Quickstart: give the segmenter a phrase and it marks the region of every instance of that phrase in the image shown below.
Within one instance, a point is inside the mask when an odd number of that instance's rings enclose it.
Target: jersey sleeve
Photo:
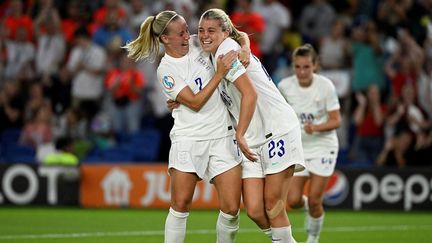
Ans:
[[[338,97],[335,86],[333,84],[330,80],[326,79],[327,88],[326,103],[326,107],[327,111],[332,111],[341,109],[340,108],[340,106]]]
[[[295,83],[299,82],[297,81],[295,76],[290,76],[281,80],[277,85],[278,88],[280,92],[287,102],[290,103],[289,98],[290,98],[291,90],[295,88],[296,87]]]
[[[168,98],[172,100],[176,100],[177,95],[179,94],[181,90],[187,86],[186,82],[178,75],[175,74],[174,69],[167,67],[162,67],[160,66],[157,71],[157,76],[160,83],[162,87],[164,93],[167,97]]]
[[[215,55],[215,60],[220,56],[225,54],[232,50],[238,50],[241,48],[239,44],[232,39],[230,38],[226,38],[220,45]],[[231,68],[229,72],[225,75],[225,79],[231,82],[233,82],[241,75],[247,72],[245,68],[238,59],[236,59]],[[215,66],[216,64],[216,60],[215,62]]]

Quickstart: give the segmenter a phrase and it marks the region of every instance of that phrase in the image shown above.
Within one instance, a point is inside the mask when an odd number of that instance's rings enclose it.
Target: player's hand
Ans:
[[[180,105],[180,103],[176,101],[169,99],[166,101],[167,107],[171,112],[174,110],[174,109],[179,107]]]
[[[217,72],[225,76],[231,68],[233,64],[237,59],[238,55],[238,52],[236,51],[231,50],[231,51],[225,54],[226,55],[221,55],[218,57],[217,64]]]
[[[304,125],[304,129],[306,133],[311,134],[315,131],[315,126],[311,123],[305,123]]]
[[[239,135],[236,134],[236,137],[237,143],[241,151],[245,156],[248,160],[253,161],[257,161],[257,155],[253,152],[249,148],[247,143],[243,136]]]
[[[246,69],[247,68],[250,62],[250,57],[251,51],[249,47],[244,46],[244,47],[241,48],[238,56],[239,60],[243,65]]]

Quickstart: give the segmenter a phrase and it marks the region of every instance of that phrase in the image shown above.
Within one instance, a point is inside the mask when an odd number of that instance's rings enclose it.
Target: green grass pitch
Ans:
[[[4,207],[0,207],[0,242],[60,242],[65,243],[74,242],[87,243],[132,242],[149,243],[163,242],[163,229],[167,210],[129,209],[97,209],[63,208]],[[432,213],[426,212],[372,211],[361,211],[357,212],[349,211],[331,210],[326,213],[324,229],[321,235],[320,243],[366,243],[407,242],[411,243],[432,242]],[[188,229],[185,243],[206,243],[215,242],[215,233],[214,229],[218,210],[192,210],[188,222]],[[241,214],[240,230],[237,236],[236,243],[270,242],[246,215],[243,210]],[[303,212],[288,212],[292,223],[294,236],[299,243],[306,240],[306,234],[303,228]]]

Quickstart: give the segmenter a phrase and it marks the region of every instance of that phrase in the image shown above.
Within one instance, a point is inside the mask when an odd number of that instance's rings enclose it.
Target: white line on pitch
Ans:
[[[0,240],[11,240],[34,239],[46,239],[53,238],[57,239],[76,238],[104,237],[138,236],[163,236],[164,233],[163,229],[159,231],[135,231],[113,232],[97,232],[75,233],[53,234],[37,234],[15,235],[6,235],[0,236]],[[419,230],[432,230],[432,225],[423,225],[419,226],[405,225],[394,225],[392,226],[363,226],[341,227],[324,227],[323,231],[328,232],[356,232],[360,231],[364,232],[383,231],[396,231]],[[215,232],[215,230],[204,229],[200,230],[188,230],[186,234],[211,234]],[[238,234],[247,233],[262,233],[257,229],[240,229]],[[302,232],[305,230],[298,228],[294,228],[293,232]]]

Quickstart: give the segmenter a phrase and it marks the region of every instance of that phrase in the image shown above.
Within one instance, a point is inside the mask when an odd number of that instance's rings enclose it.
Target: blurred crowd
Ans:
[[[356,166],[428,166],[428,160],[432,155],[431,119],[432,115],[432,0],[313,0],[305,1],[283,0],[163,0],[159,1],[141,0],[5,0],[0,3],[0,131],[1,137],[0,160],[10,161],[15,159],[6,154],[19,145],[19,155],[31,150],[29,162],[43,162],[54,153],[67,153],[77,157],[76,161],[89,162],[115,158],[119,161],[166,161],[170,145],[168,134],[173,122],[156,79],[156,63],[130,61],[121,46],[137,37],[141,23],[148,17],[166,9],[175,10],[186,18],[191,33],[196,33],[200,14],[208,8],[217,7],[226,10],[235,25],[250,36],[252,53],[259,58],[276,83],[281,79],[292,74],[291,52],[303,43],[310,43],[319,51],[322,74],[334,81],[342,105],[343,125],[338,132],[340,142],[339,165]],[[130,148],[132,141],[144,142],[148,134],[152,135],[150,144],[155,145],[152,156],[140,156],[135,153],[138,148]],[[117,158],[112,152],[117,149]],[[26,160],[18,156],[16,160]]]

